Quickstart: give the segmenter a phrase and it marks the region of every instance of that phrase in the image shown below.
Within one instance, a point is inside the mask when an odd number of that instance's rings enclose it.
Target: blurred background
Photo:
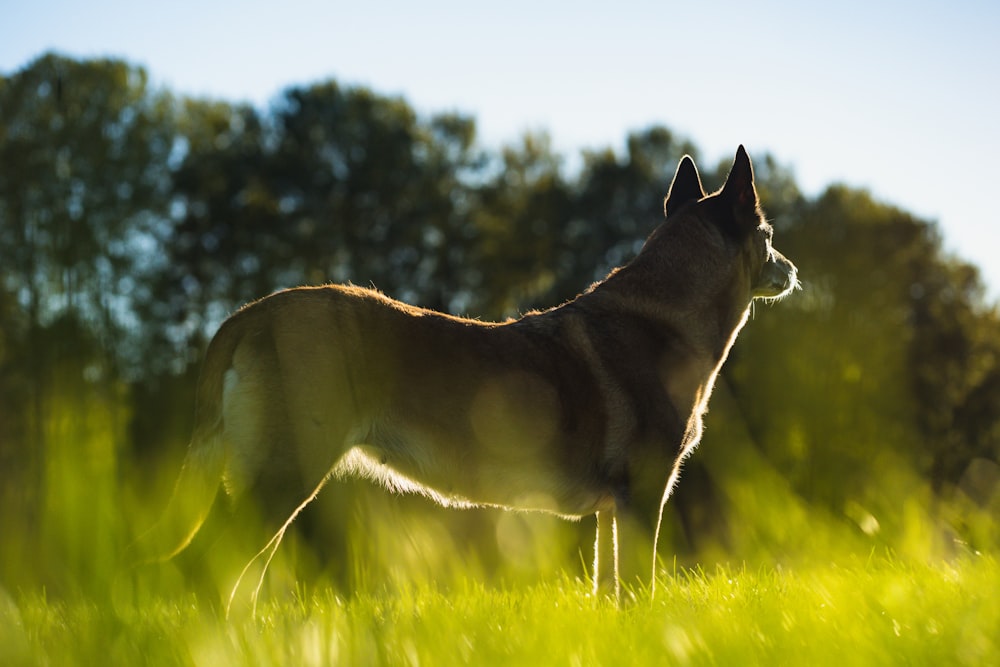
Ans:
[[[594,12],[566,17],[524,7],[484,16],[438,2],[429,14],[289,5],[274,23],[256,2],[239,12],[180,5],[163,16],[100,2],[86,17],[61,4],[12,8],[0,31],[0,485],[0,588],[43,587],[52,594],[106,588],[125,545],[152,523],[171,490],[189,436],[199,360],[217,326],[238,306],[285,286],[351,281],[418,305],[493,320],[560,303],[633,256],[662,216],[662,201],[680,156],[694,155],[709,189],[720,186],[738,142],[748,145],[777,247],[798,265],[804,289],[776,306],[757,306],[717,385],[703,443],[690,460],[665,518],[661,557],[680,565],[829,563],[882,550],[905,558],[938,559],[1000,547],[1000,315],[995,304],[998,237],[992,203],[997,114],[997,44],[984,41],[998,10],[971,3],[905,13],[906,26],[888,13],[847,31],[846,15],[806,16],[766,3],[751,13],[703,17],[626,2],[612,18]],[[572,524],[541,515],[440,509],[423,498],[389,496],[358,481],[328,486],[283,550],[291,580],[438,580],[457,570],[504,581],[536,580],[590,561],[593,520]]]

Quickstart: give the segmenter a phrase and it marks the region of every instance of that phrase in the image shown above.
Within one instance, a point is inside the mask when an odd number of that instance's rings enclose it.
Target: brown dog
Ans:
[[[225,322],[210,344],[198,388],[196,427],[185,464],[163,521],[137,545],[141,555],[172,555],[185,547],[201,526],[221,483],[235,500],[246,492],[265,494],[272,510],[289,519],[268,546],[275,550],[285,528],[332,474],[356,473],[379,481],[391,490],[420,492],[448,506],[484,505],[551,512],[573,519],[597,513],[594,586],[619,595],[619,546],[633,529],[652,536],[684,458],[698,442],[714,380],[749,313],[752,299],[784,297],[797,285],[795,267],[771,246],[772,231],[759,209],[750,160],[741,145],[724,188],[707,197],[692,159],[681,160],[665,203],[666,220],[650,235],[638,256],[569,303],[504,323],[484,323],[405,305],[371,290],[346,285],[284,290],[245,307]]]

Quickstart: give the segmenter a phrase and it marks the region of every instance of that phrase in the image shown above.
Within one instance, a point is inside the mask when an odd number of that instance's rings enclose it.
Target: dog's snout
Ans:
[[[793,263],[776,251],[773,251],[771,259],[764,266],[759,280],[752,295],[756,298],[775,299],[783,297],[798,287],[797,269]]]
[[[785,264],[786,270],[786,285],[788,289],[794,289],[798,287],[797,268],[793,263],[785,258],[782,258]]]

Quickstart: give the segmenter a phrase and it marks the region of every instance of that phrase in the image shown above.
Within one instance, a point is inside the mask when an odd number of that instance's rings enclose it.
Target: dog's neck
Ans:
[[[724,361],[740,330],[747,321],[750,311],[750,295],[728,293],[699,295],[686,286],[683,278],[660,274],[653,279],[634,262],[611,273],[606,279],[578,298],[578,303],[587,310],[608,311],[610,317],[628,313],[649,322],[666,336],[679,338],[693,350],[710,356],[715,364]]]

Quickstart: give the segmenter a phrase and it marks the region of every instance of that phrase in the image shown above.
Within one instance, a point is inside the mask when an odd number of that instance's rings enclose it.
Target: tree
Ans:
[[[259,113],[247,106],[233,106],[223,102],[185,100],[178,105],[169,215],[158,231],[158,243],[164,255],[149,272],[150,296],[143,304],[143,319],[153,337],[149,342],[154,372],[179,372],[197,362],[214,328],[238,305],[272,291],[278,259],[284,252],[274,244],[273,231],[281,220],[277,200],[267,176],[266,129]]]
[[[79,62],[48,53],[0,82],[0,264],[3,268],[3,291],[20,306],[23,336],[9,338],[25,346],[18,354],[8,356],[4,377],[26,383],[25,398],[23,422],[29,424],[23,459],[27,486],[37,496],[25,502],[34,508],[45,487],[47,401],[57,380],[65,394],[68,382],[92,390],[113,391],[126,361],[135,361],[135,339],[127,334],[137,323],[134,306],[139,288],[136,277],[156,248],[153,230],[164,211],[169,183],[165,169],[172,146],[169,96],[150,91],[145,71],[117,60]]]
[[[47,54],[1,83],[0,94],[0,251],[11,268],[6,287],[18,295],[36,332],[65,314],[80,319],[114,350],[132,316],[130,295],[135,286],[135,276],[152,249],[153,228],[165,209],[168,187],[167,158],[173,147],[169,96],[149,92],[146,72],[115,60],[79,62]]]
[[[463,301],[463,276],[458,274],[472,238],[466,220],[470,202],[464,181],[483,164],[475,145],[475,126],[471,120],[456,115],[438,116],[423,122],[403,100],[381,97],[363,88],[343,89],[333,82],[286,90],[275,119],[276,138],[271,171],[285,220],[283,238],[289,240],[306,283],[349,280],[374,285],[401,298],[450,309],[453,300]]]
[[[472,218],[476,243],[467,261],[471,286],[476,290],[476,314],[497,318],[517,315],[520,311],[549,295],[557,278],[565,272],[558,255],[560,237],[571,224],[572,192],[560,173],[558,156],[553,154],[548,136],[542,135],[526,135],[519,146],[505,146],[494,169],[494,175],[475,189],[476,207]]]
[[[245,107],[235,108],[219,103],[186,103],[181,129],[186,150],[174,178],[174,223],[170,248],[169,291],[177,295],[171,317],[198,350],[204,342],[190,333],[211,331],[234,307],[281,287],[349,280],[375,285],[399,297],[445,309],[469,300],[461,269],[473,233],[466,221],[470,204],[464,180],[483,163],[475,146],[475,125],[470,119],[447,114],[422,121],[402,100],[380,97],[364,89],[344,89],[332,82],[286,90],[270,118]]]

